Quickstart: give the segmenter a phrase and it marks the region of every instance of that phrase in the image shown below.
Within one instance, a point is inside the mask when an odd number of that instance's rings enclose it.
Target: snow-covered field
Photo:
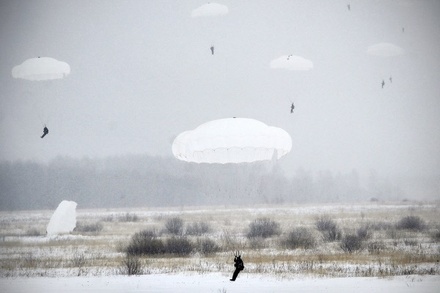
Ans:
[[[50,278],[46,277],[36,278],[12,278],[0,279],[1,292],[11,293],[43,292],[47,293],[72,292],[116,292],[120,293],[137,292],[206,292],[221,293],[244,292],[314,292],[340,293],[349,292],[363,293],[392,292],[407,293],[411,292],[424,293],[432,293],[439,292],[440,284],[440,276],[404,276],[385,278],[369,278],[365,277],[349,278],[320,278],[300,277],[293,279],[278,279],[268,276],[245,274],[240,275],[236,282],[230,282],[227,276],[220,274],[165,274],[134,276],[74,277]]]
[[[440,287],[440,232],[439,206],[435,204],[407,203],[366,203],[354,205],[329,204],[319,205],[240,207],[193,207],[77,210],[77,219],[82,228],[68,235],[46,236],[45,231],[53,211],[0,212],[0,292],[239,292],[433,292],[437,292]],[[135,233],[146,229],[157,231],[159,239],[165,241],[171,237],[164,227],[168,220],[174,217],[182,219],[187,227],[193,223],[205,223],[211,227],[210,231],[200,236],[186,236],[193,244],[202,239],[212,239],[221,249],[213,254],[204,254],[196,250],[186,256],[166,255],[144,255],[140,257],[141,269],[138,276],[127,276],[124,267],[127,245]],[[341,248],[342,238],[327,242],[316,226],[317,219],[324,215],[333,220],[340,229],[341,235],[356,234],[364,228],[368,233],[359,250],[348,252]],[[251,239],[247,237],[250,225],[256,218],[269,218],[280,224],[281,234],[262,239]],[[308,228],[317,243],[313,248],[288,249],[280,244],[295,227]],[[243,253],[245,269],[239,276],[236,282],[229,282],[233,269],[233,250],[237,249]],[[396,228],[399,220],[409,216],[415,217],[423,221],[425,227],[412,230]],[[100,228],[95,231],[84,229],[88,225]]]

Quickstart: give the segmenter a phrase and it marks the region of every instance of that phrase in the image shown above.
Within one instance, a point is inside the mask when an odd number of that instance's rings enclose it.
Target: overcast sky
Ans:
[[[32,160],[47,162],[58,156],[100,158],[114,155],[137,154],[172,156],[171,145],[176,135],[210,120],[235,116],[257,119],[269,125],[283,128],[292,136],[293,150],[280,161],[287,172],[300,168],[348,172],[354,169],[367,172],[373,169],[384,175],[417,174],[440,176],[440,1],[384,1],[280,1],[219,1],[230,9],[227,15],[216,17],[192,18],[190,12],[206,2],[197,0],[183,1],[42,1],[0,0],[0,160]],[[72,72],[65,79],[48,82],[34,82],[12,78],[11,69],[25,60],[38,56],[51,57],[69,63]],[[308,71],[293,71],[270,68],[270,61],[289,53],[313,61],[313,69]],[[389,58],[367,55],[368,46],[382,42],[392,43],[404,49],[404,55]],[[44,122],[51,132],[44,139],[40,138]],[[295,112],[290,114],[290,102],[295,102]],[[215,45],[215,55],[211,55],[210,46]]]

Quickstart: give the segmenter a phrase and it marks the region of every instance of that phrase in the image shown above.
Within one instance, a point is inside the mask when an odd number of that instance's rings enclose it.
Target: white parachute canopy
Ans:
[[[19,78],[34,81],[58,79],[64,78],[66,76],[70,73],[70,66],[65,62],[59,61],[53,58],[47,57],[39,57],[25,60],[22,64],[13,67],[12,72],[12,76],[15,78]]]
[[[275,59],[270,62],[270,67],[274,69],[282,69],[291,70],[304,71],[311,70],[313,67],[313,62],[303,57],[292,55],[284,55],[280,57]]]
[[[229,11],[228,7],[224,5],[216,3],[207,3],[193,10],[191,14],[191,17],[202,17],[219,16],[227,14]]]
[[[391,43],[380,43],[369,46],[367,50],[367,54],[375,56],[384,57],[392,57],[402,55],[403,55],[405,50],[398,46]]]
[[[290,135],[283,129],[269,126],[257,120],[245,118],[225,118],[204,123],[193,130],[183,132],[176,137],[173,143],[172,148],[173,155],[178,159],[189,162],[202,163],[218,163],[222,164],[231,163],[238,163],[270,160],[274,157],[278,159],[290,152],[292,145],[292,141]]]
[[[63,234],[67,234],[73,231],[76,226],[76,208],[77,204],[76,202],[63,200],[58,206],[51,218],[47,227],[47,235],[49,236]]]

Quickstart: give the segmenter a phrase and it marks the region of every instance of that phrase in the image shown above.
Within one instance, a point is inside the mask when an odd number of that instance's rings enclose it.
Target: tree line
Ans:
[[[399,198],[403,192],[373,172],[366,184],[361,183],[358,173],[354,170],[345,174],[322,171],[314,174],[302,168],[298,169],[293,176],[287,176],[275,162],[260,162],[244,164],[199,164],[183,162],[167,157],[156,157],[145,155],[128,155],[101,159],[76,159],[65,157],[59,157],[46,164],[30,161],[0,162],[0,210],[54,209],[63,200],[72,200],[77,202],[79,208],[99,208],[155,206],[231,205],[324,202],[349,202],[371,200],[383,200]]]

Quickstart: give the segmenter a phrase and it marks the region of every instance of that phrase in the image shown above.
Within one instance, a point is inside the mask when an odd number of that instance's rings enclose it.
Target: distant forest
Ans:
[[[404,197],[403,190],[382,179],[373,172],[365,184],[361,184],[359,176],[355,170],[345,174],[334,174],[328,170],[314,174],[299,168],[292,177],[287,177],[276,163],[270,162],[233,165],[199,164],[182,162],[173,158],[153,157],[145,155],[128,155],[121,157],[114,157],[103,159],[76,159],[61,157],[45,164],[28,161],[0,162],[0,210],[54,209],[63,200],[72,200],[78,203],[78,208],[91,208],[179,206],[212,205],[240,205],[321,202],[344,202],[390,200]]]

